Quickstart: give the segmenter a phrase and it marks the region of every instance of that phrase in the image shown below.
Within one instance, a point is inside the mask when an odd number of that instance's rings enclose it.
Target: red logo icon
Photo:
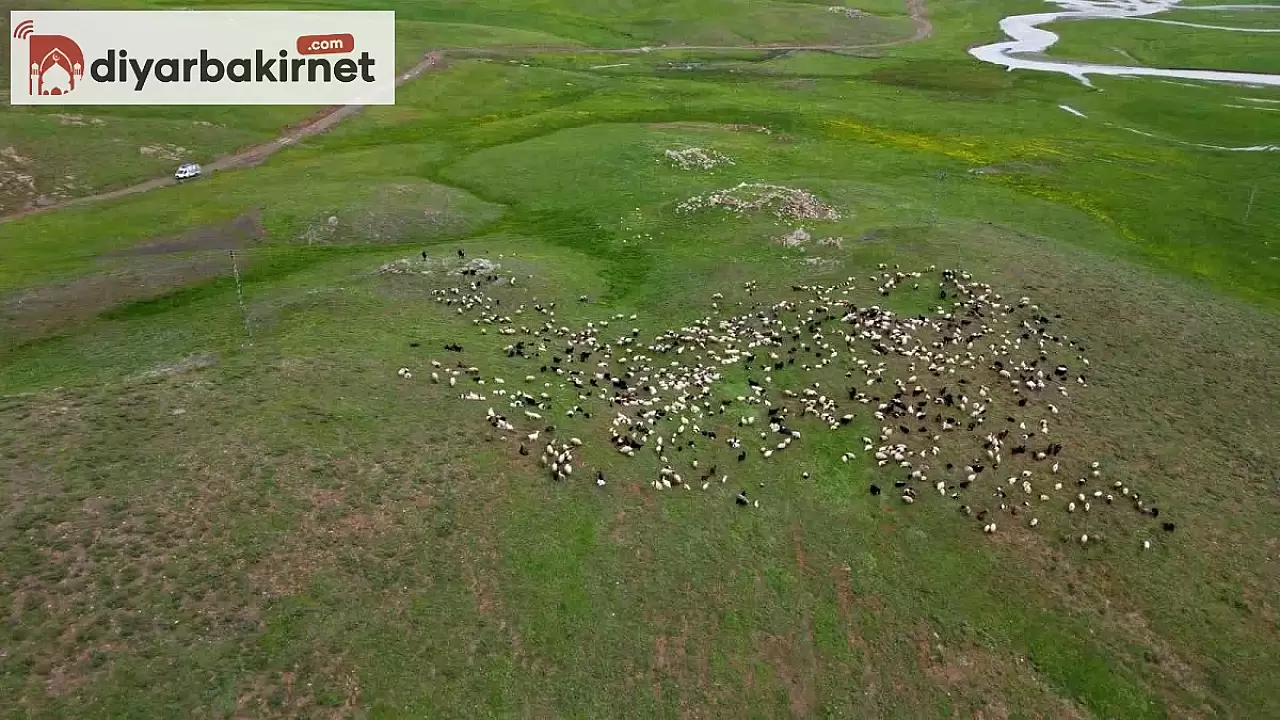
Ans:
[[[16,25],[13,35],[15,39],[28,40],[29,56],[29,94],[34,95],[46,95],[55,96],[64,95],[75,89],[77,83],[83,76],[85,68],[82,50],[74,40],[62,35],[34,35],[34,23],[29,19]]]

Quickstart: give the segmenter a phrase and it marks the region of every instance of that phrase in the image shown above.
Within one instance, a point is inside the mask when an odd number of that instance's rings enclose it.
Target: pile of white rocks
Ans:
[[[695,147],[677,150],[671,148],[665,151],[664,156],[674,167],[685,170],[694,169],[709,170],[721,165],[735,165],[734,160],[716,151]]]
[[[741,183],[735,187],[689,198],[678,205],[676,209],[681,214],[713,207],[725,209],[738,214],[769,208],[778,218],[794,220],[817,220],[832,221],[841,219],[841,213],[834,207],[823,202],[813,194],[803,190],[764,183]]]

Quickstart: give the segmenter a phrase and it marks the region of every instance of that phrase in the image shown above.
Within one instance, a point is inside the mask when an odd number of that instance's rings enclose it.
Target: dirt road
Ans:
[[[625,54],[641,54],[664,51],[770,50],[793,51],[834,51],[868,49],[894,46],[921,41],[931,36],[933,27],[926,14],[924,0],[906,0],[907,7],[916,29],[912,36],[888,42],[862,45],[807,45],[671,46],[611,49],[595,49],[578,46],[501,46],[485,48],[452,47],[446,51],[463,55],[509,53],[552,53],[595,52]],[[286,129],[279,137],[238,151],[201,166],[205,174],[230,169],[249,167],[260,163],[272,154],[308,137],[325,132],[364,108],[360,104],[325,109],[310,119]],[[177,184],[172,177],[158,178],[110,191],[70,199],[49,205],[29,208],[0,217],[0,223],[74,206],[121,198]],[[421,61],[397,77],[397,86],[439,66],[446,50],[436,50],[426,54]]]
[[[340,122],[360,111],[365,106],[350,105],[327,108],[310,119],[286,129],[280,136],[269,141],[245,148],[202,166],[205,175],[221,170],[248,167],[258,164],[277,151],[308,137],[327,131]],[[171,177],[164,177],[101,193],[74,198],[51,205],[30,208],[0,217],[0,223],[6,222],[37,214],[73,206],[120,198],[176,184],[176,180]],[[442,51],[434,51],[425,55],[421,61],[397,77],[396,86],[415,78],[438,65],[443,55]]]

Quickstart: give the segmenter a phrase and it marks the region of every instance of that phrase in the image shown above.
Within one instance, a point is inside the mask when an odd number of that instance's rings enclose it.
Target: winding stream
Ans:
[[[1207,70],[1156,68],[1049,60],[1031,56],[1044,52],[1059,39],[1058,35],[1038,26],[1062,20],[1109,19],[1143,19],[1178,7],[1178,0],[1048,0],[1064,11],[1005,17],[1000,23],[1000,28],[1011,40],[970,48],[969,53],[978,60],[1003,66],[1009,70],[1022,69],[1067,74],[1090,86],[1089,75],[1128,76],[1148,76],[1280,87],[1280,74],[1251,73]],[[1214,10],[1276,8],[1276,5],[1217,5],[1183,9]],[[1213,29],[1258,33],[1258,29],[1217,27]]]

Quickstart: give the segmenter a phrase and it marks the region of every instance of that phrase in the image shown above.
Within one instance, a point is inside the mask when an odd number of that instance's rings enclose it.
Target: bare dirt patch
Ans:
[[[788,703],[793,718],[809,717],[818,706],[817,687],[813,684],[817,671],[812,636],[812,618],[806,617],[803,622],[804,630],[799,633],[793,633],[783,636],[768,636],[763,643],[762,652],[771,662],[788,695]]]
[[[37,207],[50,206],[69,196],[79,192],[84,188],[76,175],[68,175],[57,177],[39,176],[39,164],[31,158],[24,156],[13,146],[0,147],[0,211],[18,206]]]
[[[1021,659],[1001,657],[975,645],[948,646],[922,621],[916,625],[913,636],[916,652],[916,662],[925,677],[936,687],[955,699],[970,713],[970,717],[994,720],[1006,720],[1012,715],[1004,697],[1019,695],[1020,689],[1042,697],[1053,697],[1053,694]],[[1057,707],[1057,717],[1072,720],[1085,717],[1078,707],[1062,700]]]
[[[776,85],[781,88],[792,90],[809,90],[814,88],[817,84],[816,80],[811,78],[797,78],[777,81]]]
[[[867,650],[867,645],[857,628],[854,616],[854,599],[851,584],[851,568],[846,565],[832,565],[830,572],[836,591],[838,616],[846,628],[847,638],[850,647],[859,650],[865,654]]]
[[[497,209],[452,189],[426,182],[389,183],[370,190],[362,196],[350,198],[344,206],[329,208],[301,224],[294,240],[309,245],[377,243],[381,242],[402,243],[408,238],[421,239],[460,235],[485,218],[497,216]]]
[[[139,147],[139,154],[148,157],[152,157],[173,162],[179,162],[185,159],[190,151],[186,148],[172,144],[157,144],[153,145],[144,145]]]
[[[214,354],[199,354],[189,356],[175,363],[158,366],[144,373],[142,377],[153,378],[184,373],[202,369],[215,365],[218,361],[218,356]]]
[[[496,567],[500,558],[491,538],[481,534],[475,534],[470,537],[466,549],[460,549],[458,557],[464,580],[473,598],[478,614],[485,617],[491,617],[502,612],[496,576]]]
[[[852,588],[852,569],[847,565],[831,565],[830,574],[835,587],[838,617],[844,630],[848,647],[856,653],[861,666],[861,682],[862,692],[860,708],[869,715],[875,710],[880,693],[880,683],[877,671],[880,661],[873,657],[870,645],[863,636],[858,618],[855,614],[855,601],[859,602],[858,610],[865,616],[869,610],[874,620],[884,608],[877,597],[855,597]]]
[[[261,209],[256,209],[231,220],[198,227],[173,237],[160,239],[143,244],[105,254],[104,257],[112,257],[166,254],[203,250],[225,250],[241,248],[256,240],[267,236],[262,221]]]
[[[759,132],[765,134],[773,133],[769,127],[746,124],[733,124],[692,121],[675,121],[677,122],[651,123],[648,128],[655,130],[685,130],[747,132]]]
[[[19,154],[14,147],[8,146],[0,150],[0,158],[9,164],[23,166],[31,162],[30,158],[25,157]]]
[[[1105,575],[1095,575],[1090,583],[1073,583],[1069,585],[1047,581],[1042,584],[1057,601],[1074,612],[1093,615],[1098,626],[1106,628],[1108,635],[1125,639],[1131,646],[1144,648],[1147,661],[1152,663],[1156,674],[1168,689],[1179,688],[1198,700],[1209,697],[1206,679],[1186,660],[1175,646],[1151,630],[1145,616],[1112,586],[1111,581]],[[1021,526],[1004,526],[993,538],[994,542],[1009,549],[1034,567],[1045,577],[1078,577],[1082,570],[1066,551],[1078,542],[1076,535],[1059,534],[1057,543],[1050,542],[1048,537]],[[1171,691],[1167,699],[1182,717],[1191,712]],[[1107,542],[1104,536],[1091,536],[1091,542]]]
[[[100,118],[94,117],[87,118],[78,114],[52,113],[51,117],[58,119],[60,124],[64,126],[81,126],[94,125],[98,126],[105,125],[106,121]]]
[[[246,677],[240,684],[234,716],[238,719],[259,718],[346,718],[356,716],[362,693],[362,688],[358,677],[342,654],[323,655],[316,653],[284,672],[264,671]],[[316,696],[322,693],[340,695],[342,699],[339,704],[321,703]]]
[[[215,255],[134,262],[111,270],[56,283],[16,291],[0,298],[0,335],[14,342],[26,342],[53,334],[71,325],[90,320],[102,312],[125,303],[159,297],[178,288],[231,272],[229,262],[225,255],[219,253]]]
[[[18,465],[35,471],[14,473],[9,453],[0,454],[0,476],[8,479],[0,506],[0,539],[6,543],[6,568],[0,579],[14,601],[6,608],[12,634],[6,634],[4,655],[31,664],[24,683],[15,687],[15,702],[30,707],[49,697],[66,698],[73,704],[82,700],[82,691],[109,673],[114,660],[181,635],[218,639],[234,635],[255,613],[255,599],[236,584],[235,573],[190,572],[207,561],[212,513],[202,511],[200,498],[181,499],[182,493],[157,493],[127,472],[147,462],[139,436],[163,436],[170,431],[160,422],[143,431],[133,430],[155,416],[159,398],[150,384],[109,405],[90,397],[66,394],[33,395],[0,411],[0,436],[17,439]],[[221,498],[226,464],[213,473],[185,454],[164,463],[176,482],[164,488],[183,487],[187,473],[204,473],[200,487]],[[98,469],[93,490],[83,493],[65,473],[46,470],[71,455]],[[97,442],[110,434],[114,442],[110,446]],[[155,503],[138,502],[144,496]]]
[[[801,527],[797,524],[792,527],[791,531],[796,565],[800,575],[803,576],[806,570],[807,564],[807,556],[804,545],[804,536]]]
[[[335,555],[329,550],[312,547],[297,547],[276,551],[248,569],[247,574],[253,587],[264,596],[271,599],[280,598],[299,594],[304,591],[311,580],[321,568],[330,567],[337,561]]]
[[[699,691],[706,690],[710,687],[710,655],[708,649],[694,638],[689,620],[686,616],[679,621],[679,634],[658,635],[654,638],[650,661],[654,697],[661,700],[665,688],[673,690],[678,694],[682,717],[696,716],[695,698]],[[654,623],[659,626],[674,627],[677,622],[668,617],[658,617]]]

